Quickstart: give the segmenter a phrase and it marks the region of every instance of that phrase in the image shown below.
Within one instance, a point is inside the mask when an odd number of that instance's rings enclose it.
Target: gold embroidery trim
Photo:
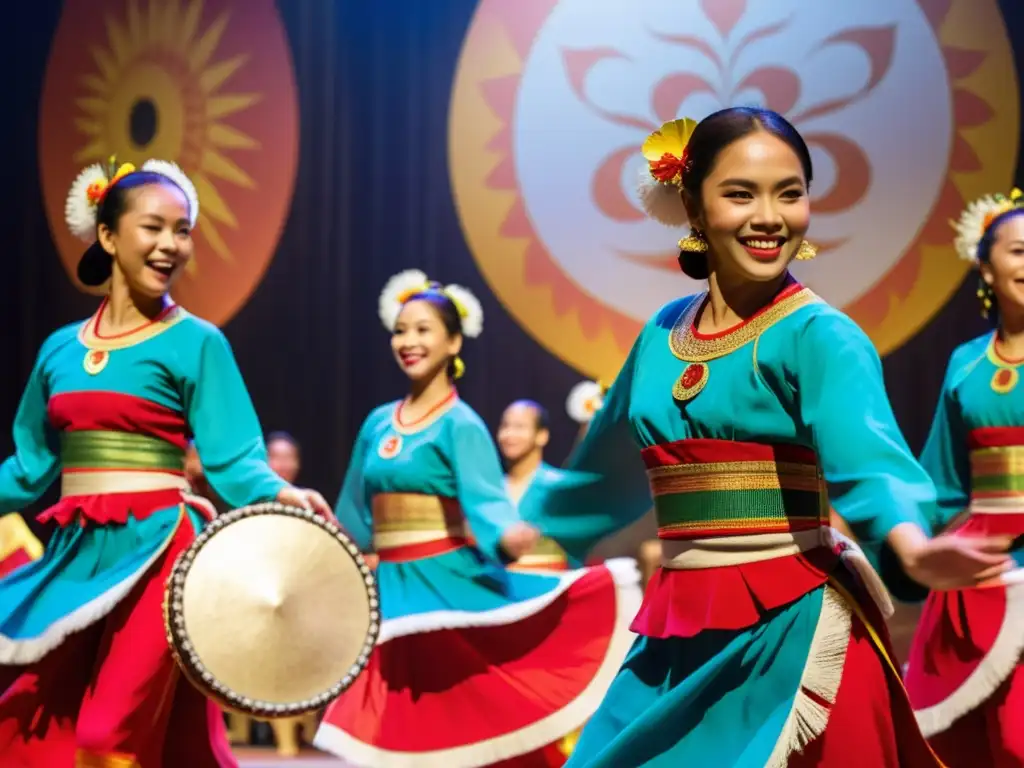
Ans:
[[[116,338],[101,338],[95,335],[95,327],[99,317],[99,311],[87,320],[79,330],[78,337],[81,344],[91,350],[101,350],[110,351],[128,348],[148,340],[162,333],[175,325],[186,317],[187,313],[181,307],[176,305],[168,311],[166,315],[158,321],[147,325],[138,330]]]
[[[1024,475],[1024,446],[1007,446],[979,449],[970,452],[970,463],[972,476]]]
[[[400,493],[375,494],[372,501],[372,515],[375,534],[417,531],[463,536],[465,533],[463,513],[457,500],[422,494]]]
[[[734,330],[713,338],[699,338],[693,334],[695,322],[700,311],[705,305],[708,294],[704,293],[696,297],[675,323],[669,335],[669,345],[673,355],[685,362],[705,362],[730,354],[756,338],[765,330],[804,306],[823,301],[808,288],[802,288],[795,293],[771,305]]]
[[[736,530],[734,529],[772,531],[811,530],[822,527],[819,519],[812,515],[790,514],[785,516],[771,517],[757,517],[733,519],[717,519],[671,523],[659,523],[658,531]],[[793,525],[803,523],[805,525]]]
[[[790,462],[748,461],[673,465],[653,468],[646,471],[654,496],[678,493],[704,491],[787,490],[818,492],[821,487],[821,478],[817,466]]]

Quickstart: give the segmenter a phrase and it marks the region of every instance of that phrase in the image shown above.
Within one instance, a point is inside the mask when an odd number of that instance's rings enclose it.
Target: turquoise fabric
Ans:
[[[49,542],[42,557],[15,570],[0,582],[0,635],[16,641],[29,640],[42,636],[54,622],[99,598],[125,580],[134,576],[169,543],[181,518],[179,506],[154,512],[143,521],[130,516],[124,525],[81,526],[74,524],[58,529]],[[204,519],[190,508],[183,522],[199,532]]]
[[[402,563],[380,562],[377,572],[384,620],[439,611],[488,611],[540,596],[557,588],[561,580],[546,574],[508,572],[498,543],[505,528],[520,519],[506,494],[499,457],[488,430],[477,414],[460,400],[436,420],[411,434],[397,432],[392,418],[398,403],[383,404],[370,414],[359,431],[334,513],[363,551],[372,548],[372,497],[384,493],[417,493],[458,499],[477,545],[444,554]],[[396,456],[385,458],[377,451],[381,445],[398,436],[402,445]]]
[[[521,497],[517,507],[521,512],[526,511],[530,517],[524,516],[524,521],[540,529],[545,528],[544,515],[545,506],[541,503],[530,503],[529,498],[533,496],[538,496],[542,499],[548,486],[558,483],[564,479],[565,475],[564,471],[542,462]],[[567,554],[566,558],[570,569],[582,567],[584,562]],[[522,504],[523,499],[527,499],[526,506]]]
[[[706,631],[693,638],[638,638],[595,716],[586,725],[566,768],[675,768],[679,766],[764,767],[775,746],[795,699],[821,609],[823,588],[818,589],[775,611],[754,627],[740,631]]]
[[[568,461],[566,476],[520,502],[520,515],[538,521],[542,532],[559,542],[574,558],[583,559],[599,540],[637,520],[653,505],[639,448],[690,438],[795,444],[814,448],[822,465],[832,506],[850,525],[869,556],[895,591],[908,588],[894,558],[883,558],[887,533],[899,523],[910,522],[925,526],[935,507],[935,491],[930,479],[912,455],[896,423],[884,385],[879,357],[867,336],[845,315],[820,300],[797,309],[730,353],[709,361],[709,380],[704,390],[683,405],[672,397],[673,384],[687,366],[670,351],[669,333],[678,319],[700,295],[676,300],[662,309],[646,324],[583,440]]]

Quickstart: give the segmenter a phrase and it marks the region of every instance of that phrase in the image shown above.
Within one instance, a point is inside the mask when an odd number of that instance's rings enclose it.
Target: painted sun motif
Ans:
[[[966,267],[953,256],[950,224],[967,200],[1007,186],[1016,159],[1019,99],[1010,45],[997,6],[989,0],[873,0],[856,12],[843,2],[758,4],[743,0],[689,0],[668,6],[607,1],[598,13],[585,0],[533,0],[512,6],[499,0],[482,0],[467,34],[452,96],[448,150],[454,197],[466,238],[485,280],[521,325],[549,350],[587,376],[613,379],[645,319],[668,300],[702,288],[680,277],[672,247],[677,235],[645,220],[634,194],[643,139],[663,121],[685,116],[699,118],[727,105],[757,103],[787,115],[807,139],[816,165],[811,236],[823,256],[794,268],[797,277],[854,318],[884,354],[901,346],[935,315],[964,278]],[[903,108],[912,93],[915,109]]]
[[[176,162],[192,179],[201,201],[196,253],[174,294],[187,309],[222,324],[247,300],[273,256],[292,193],[297,160],[297,106],[290,51],[272,0],[101,0],[95,3],[66,5],[54,43],[43,97],[41,127],[43,179],[52,230],[71,274],[81,249],[64,242],[53,202],[78,169],[111,156],[137,165],[152,157]]]

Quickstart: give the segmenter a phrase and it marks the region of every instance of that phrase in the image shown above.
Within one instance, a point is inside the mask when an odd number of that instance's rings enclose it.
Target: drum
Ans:
[[[177,559],[165,589],[164,616],[168,640],[176,661],[192,684],[224,708],[261,718],[290,717],[318,710],[342,693],[364,669],[379,633],[380,611],[375,579],[358,549],[337,526],[312,512],[272,502],[243,507],[217,517]]]

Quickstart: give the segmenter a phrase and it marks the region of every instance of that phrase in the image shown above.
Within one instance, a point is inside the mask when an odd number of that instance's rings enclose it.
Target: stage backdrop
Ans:
[[[884,355],[886,379],[898,418],[915,450],[924,439],[948,355],[957,344],[983,331],[972,274],[953,256],[949,224],[967,201],[985,193],[1008,190],[1019,175],[1020,103],[1018,80],[1024,9],[1006,0],[463,0],[361,3],[332,0],[70,0],[19,4],[7,49],[6,118],[3,122],[6,278],[0,285],[0,353],[7,362],[0,390],[0,412],[9,422],[39,345],[55,327],[87,316],[98,303],[71,278],[82,247],[63,226],[64,194],[80,168],[113,155],[136,162],[154,156],[178,162],[195,178],[202,201],[197,258],[176,293],[186,307],[225,328],[266,428],[292,431],[304,446],[304,482],[336,496],[357,426],[373,406],[405,392],[375,307],[379,290],[390,275],[411,266],[475,290],[486,310],[484,336],[467,344],[461,394],[493,426],[509,400],[529,396],[550,406],[553,416],[552,461],[563,459],[577,431],[564,412],[565,394],[582,378],[612,379],[643,320],[665,301],[700,287],[678,273],[673,245],[679,235],[642,219],[634,193],[641,141],[662,121],[735,104],[765,104],[788,115],[809,140],[815,163],[813,238],[822,256],[794,268],[799,278],[857,319]]]

